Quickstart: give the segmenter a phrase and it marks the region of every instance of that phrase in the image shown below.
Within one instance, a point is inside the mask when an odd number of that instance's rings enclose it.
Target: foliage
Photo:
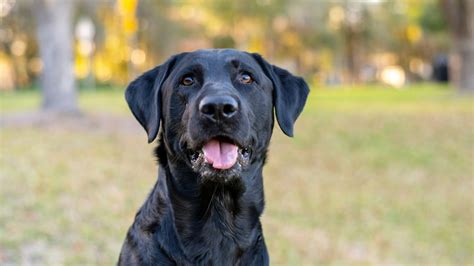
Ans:
[[[359,81],[370,81],[377,78],[374,74],[370,79],[364,77],[363,67],[373,66],[379,69],[391,64],[401,65],[411,80],[420,79],[420,74],[410,68],[410,60],[414,59],[429,65],[435,55],[447,52],[449,41],[437,0],[415,1],[411,0],[389,1],[321,1],[289,0],[234,1],[210,0],[169,1],[133,0],[109,1],[76,1],[74,28],[82,18],[92,19],[95,27],[95,36],[91,54],[81,52],[81,41],[76,39],[76,74],[79,79],[94,79],[100,83],[124,84],[146,69],[161,62],[174,53],[202,48],[219,47],[236,48],[260,53],[279,62],[311,79],[324,83],[336,76],[340,82]],[[17,1],[11,12],[3,20],[0,37],[0,57],[7,56],[15,65],[15,85],[24,86],[36,78],[40,70],[33,20],[29,19],[32,15],[32,1]],[[26,44],[26,52],[15,55],[12,49],[14,42]],[[383,54],[390,54],[395,60],[384,61],[380,59]]]

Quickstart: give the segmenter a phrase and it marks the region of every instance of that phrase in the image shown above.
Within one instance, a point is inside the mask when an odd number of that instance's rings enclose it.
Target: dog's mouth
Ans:
[[[248,163],[251,153],[250,148],[240,144],[233,139],[225,136],[217,136],[203,142],[197,149],[188,149],[189,158],[194,170],[197,171],[202,172],[203,168],[223,173],[227,171],[236,170],[241,170],[241,167]]]
[[[204,145],[202,149],[204,156],[205,162],[210,164],[213,168],[223,170],[231,168],[237,162],[238,150],[239,149],[237,145],[224,141],[217,139],[212,139]]]

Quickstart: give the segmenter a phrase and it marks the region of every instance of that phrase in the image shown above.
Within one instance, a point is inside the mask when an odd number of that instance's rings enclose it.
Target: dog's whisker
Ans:
[[[211,196],[211,199],[210,199],[208,204],[206,210],[203,215],[203,218],[206,217],[207,214],[209,210],[211,205],[213,202],[214,197],[217,190],[217,187],[219,186],[215,186],[214,190]]]

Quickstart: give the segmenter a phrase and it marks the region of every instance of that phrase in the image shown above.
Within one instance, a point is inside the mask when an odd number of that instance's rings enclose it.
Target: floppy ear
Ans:
[[[161,117],[161,95],[160,90],[163,83],[176,61],[178,56],[173,56],[164,63],[146,72],[130,83],[125,92],[125,98],[133,114],[146,131],[148,135],[148,143],[151,143],[157,136],[159,129]]]
[[[278,123],[282,131],[288,136],[293,137],[293,126],[296,120],[302,111],[309,93],[309,87],[303,78],[295,76],[286,70],[270,64],[258,54],[254,53],[252,55],[257,61],[263,69],[265,73],[272,81],[274,90],[273,93],[274,109]]]

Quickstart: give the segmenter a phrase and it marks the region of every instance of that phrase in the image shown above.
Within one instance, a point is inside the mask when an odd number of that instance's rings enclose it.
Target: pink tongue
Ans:
[[[237,157],[238,147],[235,145],[230,143],[222,142],[213,139],[204,145],[203,150],[206,162],[207,162],[217,169],[228,169],[232,167],[237,161]]]

